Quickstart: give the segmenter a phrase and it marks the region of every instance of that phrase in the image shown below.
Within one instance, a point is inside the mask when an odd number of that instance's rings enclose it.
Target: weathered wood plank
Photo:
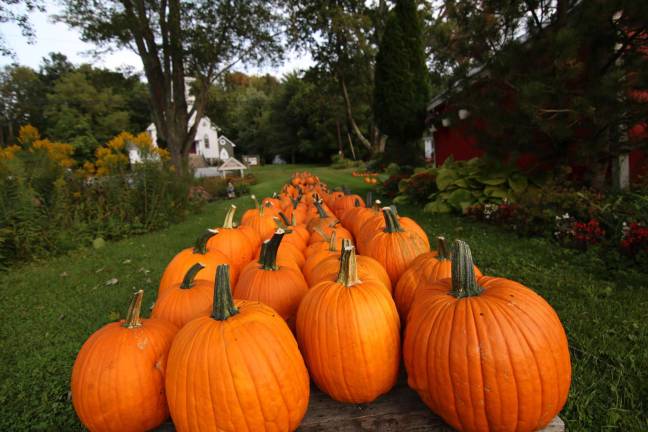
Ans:
[[[416,393],[407,386],[405,375],[402,373],[396,386],[387,394],[382,396],[370,404],[343,404],[335,401],[312,385],[309,406],[308,410],[298,430],[302,432],[325,431],[354,432],[370,431],[387,432],[416,432],[420,431],[443,432],[452,432],[453,430],[423,404]],[[563,421],[557,416],[547,427],[539,432],[564,432],[565,428]],[[160,432],[171,432],[175,430],[171,422],[167,422],[155,431]]]

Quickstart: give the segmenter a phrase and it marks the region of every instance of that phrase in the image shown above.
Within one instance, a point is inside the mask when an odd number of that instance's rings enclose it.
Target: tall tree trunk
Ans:
[[[339,155],[343,158],[344,156],[343,146],[341,136],[340,124],[339,119],[336,119],[336,126],[337,138]]]
[[[355,136],[356,136],[363,146],[367,148],[370,152],[372,150],[372,146],[368,139],[363,135],[354,119],[352,109],[351,102],[348,93],[346,83],[344,77],[338,74],[338,79],[340,83],[341,88],[343,97],[345,103],[347,119]]]
[[[0,148],[4,148],[5,147],[4,142],[5,142],[4,137],[4,129],[1,125],[0,128]]]
[[[382,134],[378,128],[375,124],[372,128],[372,154],[384,153],[387,140],[387,135]]]
[[[354,161],[357,160],[355,151],[352,140],[351,136],[348,130],[347,131],[347,135],[349,146],[351,150],[352,156]]]
[[[15,137],[14,136],[13,123],[10,119],[9,123],[8,121],[7,145],[11,145],[14,144]]]

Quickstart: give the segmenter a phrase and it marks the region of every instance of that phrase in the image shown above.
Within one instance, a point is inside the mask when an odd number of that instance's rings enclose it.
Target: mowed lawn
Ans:
[[[85,248],[61,257],[17,267],[0,276],[0,312],[4,317],[0,325],[0,431],[42,430],[81,430],[69,399],[69,379],[74,358],[85,339],[102,325],[124,316],[130,293],[140,288],[145,290],[145,305],[152,305],[159,278],[166,264],[182,248],[189,246],[204,228],[220,225],[230,201],[219,201],[206,206],[203,212],[165,230],[107,244],[101,249]],[[636,270],[612,271],[596,254],[586,254],[557,247],[547,240],[519,238],[514,234],[460,217],[426,215],[416,208],[402,207],[398,211],[416,219],[432,237],[442,234],[450,239],[461,238],[469,241],[478,265],[485,274],[512,278],[536,290],[554,306],[565,325],[572,350],[573,382],[567,406],[561,415],[570,430],[602,430],[639,431],[648,429],[648,267],[645,274]],[[253,170],[259,182],[251,191],[261,197],[278,190],[294,170],[309,169],[332,187],[346,185],[356,192],[366,193],[367,186],[347,170],[288,165],[263,167]],[[253,205],[248,196],[234,200],[241,212]]]

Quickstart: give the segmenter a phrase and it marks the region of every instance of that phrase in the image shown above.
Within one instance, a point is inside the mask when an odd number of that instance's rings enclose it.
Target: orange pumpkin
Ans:
[[[187,324],[176,336],[169,354],[166,381],[166,389],[170,412],[175,426],[180,431],[292,431],[297,428],[306,412],[309,400],[309,377],[296,342],[284,320],[271,308],[257,301],[232,301],[227,266],[219,266],[215,285],[214,304],[211,315],[198,318]]]
[[[203,264],[205,268],[200,275],[200,279],[212,280],[215,276],[217,264],[231,264],[230,259],[221,252],[214,250],[208,250],[206,245],[208,241],[212,236],[216,235],[216,230],[207,230],[197,239],[193,248],[187,248],[178,253],[170,262],[165,269],[162,275],[158,291],[158,299],[163,297],[175,285],[180,284],[183,280],[186,273],[194,264],[199,263]],[[238,279],[238,271],[233,267],[232,276],[235,281]]]
[[[283,242],[292,244],[301,251],[304,251],[307,246],[310,235],[309,233],[303,225],[292,225],[283,212],[279,212],[280,217],[274,219],[278,227],[283,229],[285,233],[283,240]]]
[[[346,238],[347,239],[353,240],[353,237],[351,233],[343,227],[338,224],[332,227],[324,226],[316,226],[312,231],[308,244],[310,245],[321,241],[328,242],[333,232],[335,232],[337,238],[342,239]]]
[[[160,299],[156,301],[152,311],[151,317],[167,320],[180,328],[193,319],[199,316],[209,313],[213,300],[213,282],[206,280],[194,280],[196,276],[204,267],[201,263],[197,263],[188,270],[181,284],[175,285]]]
[[[278,214],[278,209],[276,212],[264,205],[260,206],[255,196],[253,194],[251,197],[254,201],[255,205],[254,209],[247,210],[244,214],[241,220],[241,225],[250,227],[257,233],[260,239],[265,239],[271,236],[275,229],[276,225],[273,218]]]
[[[238,274],[246,264],[253,260],[258,244],[253,244],[250,240],[250,236],[239,228],[235,228],[233,220],[237,208],[235,205],[231,205],[227,213],[222,227],[215,230],[215,235],[210,238],[207,242],[207,250],[217,250],[221,252],[230,259],[232,266]]]
[[[329,239],[329,243],[325,243],[326,247],[320,250],[315,251],[311,255],[306,257],[305,263],[302,269],[302,273],[307,281],[315,276],[310,273],[325,259],[332,256],[339,258],[341,252],[345,245],[350,247],[351,243],[348,239],[344,239],[342,244],[338,246],[335,231]]]
[[[400,278],[396,286],[394,293],[394,298],[402,323],[406,323],[407,316],[418,289],[422,286],[433,284],[439,280],[451,277],[451,271],[452,265],[446,241],[444,237],[439,236],[437,239],[437,251],[429,252],[418,256],[410,265]],[[483,276],[475,265],[474,271],[477,276]]]
[[[335,201],[336,202],[332,205],[332,209],[335,213],[338,218],[342,218],[347,211],[355,207],[364,207],[365,205],[364,200],[358,195],[354,194],[350,194],[343,197]]]
[[[571,380],[571,364],[566,335],[557,314],[545,300],[533,291],[516,282],[501,278],[475,277],[470,249],[465,242],[456,241],[453,246],[452,278],[441,280],[436,284],[420,289],[410,311],[404,345],[404,359],[410,387],[417,391],[424,402],[453,428],[462,431],[532,431],[542,429],[558,414],[566,402]]]
[[[342,246],[345,241],[353,242],[349,239],[339,238],[334,230],[328,238],[324,239],[328,241],[323,241],[315,243],[309,245],[304,252],[304,255],[306,259],[321,251],[330,249],[332,241],[334,243],[337,250],[342,250]]]
[[[318,200],[314,204],[314,208],[317,214],[310,218],[307,224],[307,228],[311,233],[317,228],[323,229],[332,227],[336,225],[339,221],[335,217],[330,215],[330,209],[327,211]]]
[[[391,295],[392,293],[392,285],[388,275],[383,267],[379,262],[372,258],[367,256],[358,255],[355,257],[357,269],[359,279],[363,281],[371,279],[381,282]],[[336,281],[339,270],[339,258],[334,256],[323,259],[306,277],[309,286],[313,286],[322,281]],[[355,254],[355,249],[351,253]]]
[[[309,290],[303,299],[298,311],[296,325],[299,344],[312,377],[317,386],[335,400],[351,403],[368,403],[390,390],[396,382],[400,359],[400,330],[397,310],[390,295],[381,283],[373,280],[360,281],[350,247],[344,250],[337,280],[322,282]]]
[[[259,261],[258,265],[247,266],[242,273],[234,289],[233,294],[237,299],[256,300],[262,302],[276,310],[289,324],[293,323],[294,317],[300,302],[308,289],[306,282],[301,272],[293,267],[278,265],[276,258],[279,247],[285,234],[282,229],[278,229],[270,241]]]
[[[373,257],[384,266],[393,284],[396,284],[400,276],[407,268],[412,261],[419,255],[429,251],[429,245],[421,238],[419,234],[409,229],[403,227],[396,218],[389,207],[384,207],[383,212],[385,223],[385,229],[376,233],[366,247],[367,251],[366,255]]]
[[[82,423],[91,431],[106,432],[134,432],[155,429],[169,416],[164,386],[167,357],[172,341],[178,330],[176,326],[167,321],[153,318],[149,319],[139,319],[143,294],[141,290],[134,294],[125,320],[107,324],[90,336],[82,346],[74,363],[71,380],[72,404]]]

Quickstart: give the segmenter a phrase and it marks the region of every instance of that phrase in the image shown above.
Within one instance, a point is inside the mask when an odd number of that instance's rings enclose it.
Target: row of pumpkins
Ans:
[[[467,243],[457,240],[450,251],[443,238],[438,238],[437,251],[431,251],[427,235],[413,219],[398,215],[395,208],[364,202],[360,196],[330,191],[311,173],[296,173],[278,196],[267,198],[243,215],[240,225],[234,225],[235,206],[231,206],[222,226],[205,232],[192,247],[178,253],[164,271],[150,319],[140,318],[142,291],[135,293],[125,320],[106,325],[88,338],[79,353],[72,371],[72,402],[81,421],[92,431],[145,431],[159,426],[170,414],[178,431],[288,431],[297,429],[308,408],[310,379],[332,398],[343,403],[368,403],[390,390],[396,383],[402,353],[410,387],[418,393],[426,405],[455,429],[470,431],[532,431],[546,426],[565,404],[572,376],[566,335],[555,312],[539,295],[512,280],[483,276],[474,265]]]

